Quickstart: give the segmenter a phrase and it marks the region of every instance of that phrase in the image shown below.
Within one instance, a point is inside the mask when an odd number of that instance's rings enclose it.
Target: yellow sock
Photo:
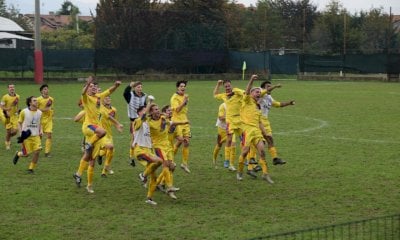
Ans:
[[[32,170],[36,167],[36,163],[31,162],[29,166],[29,169],[33,169]]]
[[[88,186],[91,186],[93,183],[94,171],[94,167],[89,165],[87,172],[87,180]]]
[[[105,152],[105,165],[108,166],[111,164],[114,154],[114,149],[110,150],[112,149],[107,149]]]
[[[225,153],[224,153],[225,155],[225,159],[223,160],[229,160],[230,158],[231,147],[227,147],[226,145],[225,149]]]
[[[244,168],[244,158],[241,154],[239,157],[238,170],[238,172],[242,173]]]
[[[275,147],[270,147],[269,149],[268,147],[268,152],[269,152],[272,158],[273,159],[277,157],[277,151]]]
[[[144,173],[145,176],[149,176],[156,171],[156,169],[161,165],[158,163],[151,163],[147,165],[145,170]]]
[[[174,150],[174,154],[175,156],[178,150],[178,147],[176,143],[174,146],[173,152]]]
[[[217,143],[214,148],[213,155],[213,160],[215,163],[218,157],[218,154],[220,150],[220,148]]]
[[[259,163],[262,169],[263,174],[268,174],[268,169],[267,164],[265,160],[266,159],[261,159],[260,158]]]
[[[150,180],[148,188],[147,197],[148,198],[152,198],[154,192],[156,188],[156,180],[157,178],[155,173],[153,171],[150,176]]]
[[[84,169],[85,171],[88,165],[88,162],[82,159],[81,158],[80,163],[77,173],[79,176],[82,176]]]
[[[188,164],[189,154],[189,147],[183,147],[182,152],[182,162],[187,165]]]
[[[45,153],[50,153],[52,144],[52,140],[48,138],[47,138],[45,142]]]
[[[236,157],[236,148],[235,146],[231,146],[230,155],[230,160],[229,158],[230,162],[230,166],[234,166]]]
[[[164,177],[165,185],[168,187],[172,187],[171,177],[170,176],[170,172],[168,167],[164,167],[161,173],[161,175],[165,176]]]
[[[257,150],[255,146],[253,145],[251,145],[250,148],[249,152],[247,156],[247,160],[251,160],[249,159],[254,158],[255,160],[256,156]]]

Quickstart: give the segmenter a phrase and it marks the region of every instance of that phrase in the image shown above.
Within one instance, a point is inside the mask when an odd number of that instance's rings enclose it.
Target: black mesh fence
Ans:
[[[262,72],[270,74],[295,74],[299,72],[336,72],[364,74],[377,73],[400,74],[400,54],[369,54],[323,55],[299,54],[295,52],[278,52],[272,51],[255,52],[212,50],[139,50],[92,49],[64,50],[47,49],[43,50],[44,70],[48,72],[59,71],[63,72],[80,71],[107,71],[114,73],[134,74],[151,72],[195,74],[207,74],[231,72],[241,72],[245,60],[247,73],[253,72],[258,73]],[[32,71],[34,65],[33,50],[25,49],[0,49],[0,71]]]
[[[344,223],[321,227],[290,232],[257,237],[252,239],[257,240],[265,239],[272,240],[293,240],[297,239],[306,240],[338,240],[336,239],[345,240],[396,240],[400,239],[400,213],[395,215],[387,216]]]

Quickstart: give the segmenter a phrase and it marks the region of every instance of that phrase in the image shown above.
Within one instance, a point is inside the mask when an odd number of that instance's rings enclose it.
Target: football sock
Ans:
[[[89,186],[91,186],[93,182],[94,171],[94,167],[89,165],[87,172],[87,181]]]
[[[269,149],[268,147],[268,152],[269,152],[272,158],[273,159],[277,157],[277,151],[275,147],[270,147]]]
[[[189,147],[185,147],[185,145],[182,150],[182,162],[187,165],[188,164],[189,154]]]
[[[87,167],[88,166],[88,162],[82,159],[81,158],[80,163],[77,173],[78,176],[82,176],[83,172]]]
[[[230,162],[230,166],[234,166],[236,157],[236,146],[231,146],[230,153],[230,160],[229,158]]]
[[[45,142],[45,153],[50,153],[52,144],[52,140],[48,138],[47,138]]]
[[[265,160],[266,159],[261,159],[260,158],[259,163],[262,169],[263,174],[268,174],[268,169],[267,164]]]

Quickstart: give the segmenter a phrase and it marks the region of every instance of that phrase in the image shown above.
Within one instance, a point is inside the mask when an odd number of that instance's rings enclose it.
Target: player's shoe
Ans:
[[[93,187],[91,185],[87,185],[86,188],[87,192],[92,194],[93,193],[94,193]]]
[[[32,169],[28,169],[27,172],[29,174],[34,174],[34,170]]]
[[[274,181],[270,178],[269,174],[263,174],[262,177],[262,179],[266,181],[271,184],[274,184]]]
[[[161,185],[157,185],[156,189],[157,187],[157,191],[158,190],[164,193],[167,193],[165,186],[166,185],[159,184]]]
[[[102,178],[107,178],[107,175],[103,173],[101,175]]]
[[[169,188],[169,190],[175,192],[180,190],[180,188],[172,186],[172,187]]]
[[[135,161],[132,157],[130,165],[133,167],[137,166],[136,165]]]
[[[236,177],[238,181],[242,181],[243,179],[243,173],[238,172],[236,176]]]
[[[111,169],[106,169],[108,173],[108,174],[113,175],[114,173],[115,172]]]
[[[229,160],[224,160],[224,168],[228,168],[230,163]]]
[[[273,161],[273,165],[280,165],[287,164],[285,163],[287,162],[282,159],[278,158],[274,158]]]
[[[175,200],[177,199],[176,194],[175,196],[174,192],[169,192],[167,193],[169,197]]]
[[[45,157],[47,158],[51,158],[52,157],[50,153],[45,153]]]
[[[147,182],[147,176],[143,176],[145,175],[142,173],[140,173],[139,176],[140,181],[144,184],[148,183]]]
[[[75,178],[75,182],[77,186],[77,187],[81,187],[81,182],[82,180],[80,176],[78,176],[75,172],[73,175],[74,180]]]
[[[187,165],[182,163],[180,166],[186,173],[190,173],[191,172]]]
[[[256,166],[252,169],[256,172],[258,172],[262,170],[261,166],[258,165]]]
[[[233,172],[237,170],[236,169],[235,167],[231,165],[231,166],[228,167],[228,170]]]
[[[100,165],[102,165],[103,161],[103,156],[97,156],[97,163]]]
[[[150,198],[146,200],[145,203],[149,204],[154,206],[158,204]]]
[[[250,164],[258,164],[258,162],[254,159],[256,158],[250,158],[249,163]]]
[[[255,171],[253,170],[247,170],[247,175],[248,175],[255,179],[256,177],[257,179],[257,175]]]
[[[19,159],[18,152],[19,151],[17,151],[13,159],[13,164],[16,165]]]

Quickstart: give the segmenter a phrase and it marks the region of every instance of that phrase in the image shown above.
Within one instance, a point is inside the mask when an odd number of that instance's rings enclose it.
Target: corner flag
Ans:
[[[242,72],[242,80],[244,80],[245,71],[247,67],[246,68],[246,63],[247,62],[243,61]]]

